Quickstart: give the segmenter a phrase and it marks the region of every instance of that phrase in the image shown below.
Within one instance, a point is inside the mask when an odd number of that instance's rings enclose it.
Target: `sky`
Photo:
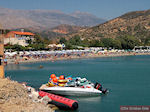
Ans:
[[[55,10],[59,10],[65,13],[72,13],[76,11],[87,12],[93,14],[98,17],[101,18],[108,19],[106,20],[112,19],[119,16],[123,15],[123,14],[128,12],[133,11],[145,10],[150,9],[150,0],[0,0],[0,7],[14,9],[28,10],[37,9]]]

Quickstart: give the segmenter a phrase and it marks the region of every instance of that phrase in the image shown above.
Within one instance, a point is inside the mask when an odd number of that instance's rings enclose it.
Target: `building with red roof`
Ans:
[[[13,45],[16,44],[24,46],[27,46],[29,44],[28,41],[28,40],[32,40],[33,42],[34,38],[34,35],[36,35],[30,32],[24,32],[23,28],[21,31],[11,31],[7,33],[4,39],[4,45],[9,44]]]

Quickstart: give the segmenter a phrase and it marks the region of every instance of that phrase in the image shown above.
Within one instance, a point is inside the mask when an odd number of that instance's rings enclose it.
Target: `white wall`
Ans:
[[[13,45],[16,44],[24,46],[27,46],[28,45],[24,39],[20,40],[17,38],[5,38],[4,41],[4,45],[9,43]]]

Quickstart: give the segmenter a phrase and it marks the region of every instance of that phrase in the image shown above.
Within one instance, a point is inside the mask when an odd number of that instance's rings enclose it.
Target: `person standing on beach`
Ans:
[[[7,65],[7,59],[6,58],[2,61],[4,61],[4,65]]]

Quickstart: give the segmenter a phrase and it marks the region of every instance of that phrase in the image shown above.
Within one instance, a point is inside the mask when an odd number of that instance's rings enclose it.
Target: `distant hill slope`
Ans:
[[[88,28],[90,27],[84,27],[69,25],[63,24],[58,26],[57,26],[53,28],[51,28],[40,30],[40,31],[33,28],[25,28],[24,30],[28,32],[33,32],[33,33],[41,35],[43,38],[54,39],[60,37],[65,37],[66,35],[70,35],[76,33],[80,31],[83,31],[87,29]],[[21,31],[20,27],[19,29],[13,29],[11,30],[17,31]]]
[[[145,38],[145,37],[150,36],[150,10],[146,10],[144,11],[140,11],[130,12],[123,15],[119,17],[106,22],[102,24],[98,25],[94,27],[89,28],[84,31],[79,32],[72,35],[70,36],[77,35],[78,35],[83,38],[87,38],[94,39],[94,38],[99,39],[103,37],[108,38],[114,38],[119,36],[128,35],[132,35],[140,39]]]
[[[63,24],[61,25],[60,25],[56,27],[51,29],[51,31],[56,33],[65,34],[75,33],[81,30],[87,29],[86,28],[86,27],[75,26]]]
[[[105,20],[103,19],[98,18],[88,13],[79,12],[75,12],[71,14],[66,14],[62,12],[58,11],[44,10],[15,10],[3,8],[0,8],[0,19],[1,23],[3,26],[3,28],[8,29],[26,28],[32,29],[34,30],[38,30],[40,31],[48,28],[52,28],[62,24],[76,25],[81,26],[92,26],[105,22]]]

